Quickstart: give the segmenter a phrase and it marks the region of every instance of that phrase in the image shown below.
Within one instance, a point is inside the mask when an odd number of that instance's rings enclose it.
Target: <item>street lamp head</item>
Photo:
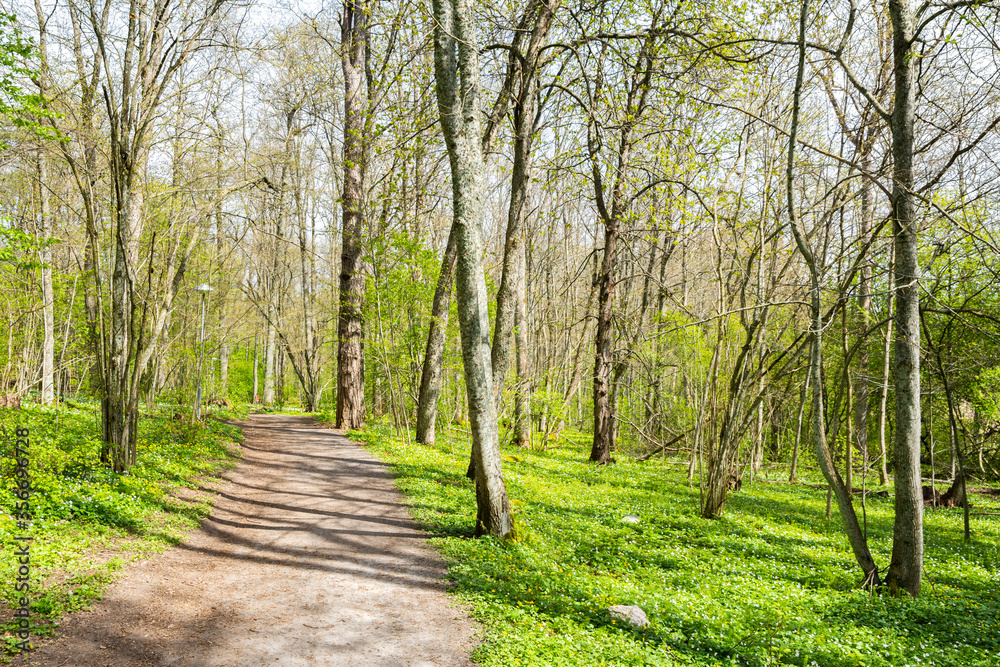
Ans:
[[[206,293],[214,290],[206,283],[203,283],[194,288],[195,290],[204,293]]]

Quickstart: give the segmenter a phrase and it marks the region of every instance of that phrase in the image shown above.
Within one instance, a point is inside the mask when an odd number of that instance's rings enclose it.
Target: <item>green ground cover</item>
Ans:
[[[917,666],[983,667],[1000,665],[1000,516],[973,516],[973,543],[963,543],[960,509],[929,509],[926,515],[926,580],[918,601],[869,594],[857,589],[860,579],[835,510],[831,521],[825,519],[826,491],[810,486],[758,482],[731,496],[725,516],[716,522],[699,518],[697,485],[689,488],[684,468],[665,461],[621,462],[601,468],[585,463],[588,450],[583,443],[544,453],[505,450],[505,476],[523,542],[471,538],[475,509],[471,483],[464,478],[469,444],[451,439],[431,448],[401,441],[382,426],[351,435],[367,443],[372,452],[393,466],[400,488],[448,561],[455,593],[486,627],[485,641],[474,657],[484,665],[720,665]],[[871,498],[868,504],[868,530],[875,558],[884,571],[889,561],[893,512],[890,499]],[[605,609],[614,604],[639,604],[649,616],[651,626],[639,631],[611,619]],[[998,511],[1000,503],[976,496],[976,511]],[[627,513],[641,517],[637,526],[620,521]]]
[[[203,426],[172,418],[176,411],[167,406],[139,420],[138,462],[127,475],[114,474],[99,463],[99,407],[82,403],[73,408],[45,408],[31,404],[20,410],[0,409],[0,610],[0,636],[9,651],[14,646],[10,609],[16,603],[14,538],[22,533],[11,515],[14,502],[14,428],[28,427],[31,437],[30,471],[32,480],[31,570],[33,637],[50,636],[63,614],[83,608],[99,596],[127,561],[163,550],[178,542],[211,508],[204,493],[172,493],[178,486],[196,490],[203,478],[235,464],[236,447],[232,445],[243,438],[238,428],[208,418]]]

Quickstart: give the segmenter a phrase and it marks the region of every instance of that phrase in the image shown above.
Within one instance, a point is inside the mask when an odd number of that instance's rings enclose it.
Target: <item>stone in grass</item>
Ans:
[[[649,625],[649,621],[645,613],[639,606],[631,605],[615,605],[608,608],[610,615],[615,618],[628,622],[637,627],[645,627]]]
[[[622,522],[630,524],[639,524],[641,521],[640,517],[636,515],[625,515],[621,520]]]

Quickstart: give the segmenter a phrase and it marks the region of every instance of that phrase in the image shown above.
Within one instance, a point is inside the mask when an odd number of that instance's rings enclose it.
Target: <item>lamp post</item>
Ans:
[[[200,292],[202,296],[201,307],[200,344],[198,371],[198,379],[194,412],[194,418],[200,421],[202,385],[202,372],[204,349],[204,338],[205,314],[207,295],[213,289],[206,283],[202,283],[195,288],[195,291]]]

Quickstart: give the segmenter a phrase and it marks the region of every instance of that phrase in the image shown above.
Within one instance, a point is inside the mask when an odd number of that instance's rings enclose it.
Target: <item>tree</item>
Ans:
[[[516,88],[513,124],[514,142],[510,192],[501,276],[498,292],[494,334],[491,353],[494,385],[499,404],[510,361],[511,347],[516,348],[517,372],[516,404],[518,417],[515,429],[515,442],[526,445],[527,418],[525,404],[528,392],[524,384],[524,373],[527,325],[525,312],[525,286],[524,211],[531,174],[531,151],[541,112],[538,99],[540,56],[561,0],[533,0],[525,11],[509,48],[507,85]],[[524,34],[528,35],[527,45],[522,45]],[[512,346],[516,328],[518,343]]]
[[[38,149],[37,163],[39,196],[39,218],[41,225],[41,246],[40,250],[43,326],[43,343],[41,381],[41,403],[49,406],[54,401],[54,366],[55,358],[54,299],[52,277],[52,255],[51,251],[52,231],[52,217],[49,188],[51,187],[48,174],[49,169],[47,157],[41,144]],[[36,0],[35,5],[39,31],[39,52],[41,59],[41,67],[36,80],[39,91],[39,97],[44,100],[48,92],[47,30],[45,24],[46,20],[40,0]]]
[[[921,443],[920,362],[920,270],[918,256],[918,232],[919,218],[914,190],[914,119],[917,84],[915,74],[916,51],[914,13],[910,0],[889,0],[889,14],[892,21],[894,104],[889,120],[892,136],[893,182],[891,199],[894,245],[896,293],[894,371],[895,413],[894,446],[895,510],[892,557],[886,576],[886,585],[906,591],[915,597],[919,594],[922,576],[923,550],[923,500],[920,463]]]
[[[525,272],[523,210],[530,180],[530,156],[533,137],[540,115],[537,96],[540,55],[560,1],[531,0],[525,8],[518,21],[510,44],[494,45],[489,48],[502,48],[508,52],[507,66],[503,82],[486,121],[481,143],[484,155],[489,153],[508,111],[512,98],[515,102],[514,119],[514,153],[507,221],[491,358],[498,414],[502,406],[502,392],[508,368],[512,338],[516,329],[518,340],[515,345],[519,365],[516,410],[518,417],[515,436],[526,442],[530,436],[528,391],[523,382],[523,369],[527,366],[525,307]],[[441,367],[455,261],[455,234],[453,229],[449,235],[434,296],[417,406],[417,442],[433,444],[441,374]],[[471,455],[466,476],[475,479],[475,460]],[[524,35],[530,31],[529,43],[524,47]]]
[[[368,101],[366,58],[368,54],[368,23],[371,7],[363,1],[346,0],[342,19],[342,63],[344,78],[344,127],[343,156],[344,174],[342,204],[343,220],[340,283],[340,309],[338,319],[338,366],[336,423],[338,428],[351,429],[360,427],[364,419],[363,312],[365,281],[362,265],[364,219],[364,188],[367,157],[367,135]]]
[[[478,36],[470,5],[459,0],[433,0],[435,78],[441,125],[447,146],[452,173],[453,221],[456,237],[457,259],[456,286],[466,387],[472,433],[473,454],[476,464],[477,534],[507,535],[514,529],[509,502],[503,480],[489,343],[489,318],[483,262],[482,220],[485,186],[481,123]]]
[[[647,111],[658,46],[662,40],[659,22],[662,7],[655,12],[642,40],[640,49],[633,62],[626,64],[625,96],[616,135],[616,151],[612,158],[614,167],[605,171],[601,166],[602,130],[594,124],[593,109],[587,127],[588,152],[591,164],[591,174],[596,206],[604,231],[604,244],[597,281],[598,289],[596,348],[593,381],[594,426],[590,461],[602,464],[610,462],[615,443],[612,385],[613,360],[612,355],[613,323],[612,316],[615,304],[615,288],[618,281],[618,247],[623,223],[636,196],[628,194],[632,150],[637,140],[635,128]],[[590,97],[598,100],[608,93],[603,88],[603,77],[599,76]]]
[[[842,480],[834,464],[827,441],[822,370],[822,334],[824,326],[821,301],[822,277],[817,258],[808,245],[799,225],[794,194],[795,176],[795,155],[801,98],[806,58],[806,34],[808,15],[808,0],[802,1],[799,25],[799,49],[791,121],[788,142],[788,155],[786,175],[787,203],[789,222],[796,244],[808,267],[811,281],[810,294],[810,314],[809,371],[812,389],[813,434],[815,451],[821,470],[836,498],[841,517],[856,559],[864,572],[866,586],[876,587],[880,584],[879,571],[869,550],[866,537],[859,524],[853,506],[851,489]],[[854,407],[848,404],[848,411]]]
[[[434,444],[436,433],[437,406],[442,384],[442,365],[446,333],[448,324],[457,250],[456,232],[452,226],[449,234],[433,299],[417,404],[416,441],[423,444]]]
[[[0,13],[0,115],[13,125],[24,128],[41,137],[52,137],[45,124],[39,121],[52,118],[52,113],[45,109],[45,100],[43,91],[36,95],[25,92],[21,83],[25,77],[35,78],[37,83],[44,83],[38,76],[42,73],[31,67],[42,54],[23,34],[17,23],[17,17],[13,14]],[[0,148],[9,148],[4,144],[0,143]],[[41,62],[42,70],[45,65]]]
[[[126,29],[120,70],[110,71],[116,59],[110,48],[114,37],[108,33],[107,14],[101,19],[95,6],[89,15],[107,80],[102,90],[109,119],[110,139],[110,162],[109,175],[112,187],[114,252],[110,284],[110,314],[106,332],[102,411],[102,437],[106,444],[102,457],[116,472],[125,472],[135,462],[140,378],[153,352],[159,327],[153,327],[154,337],[146,338],[135,327],[137,317],[146,322],[135,297],[139,281],[140,249],[145,223],[145,184],[154,122],[174,77],[195,52],[207,43],[205,38],[223,4],[218,0],[202,10],[176,16],[168,0],[130,0],[124,22]],[[168,310],[187,263],[180,257],[171,295],[154,322]]]

